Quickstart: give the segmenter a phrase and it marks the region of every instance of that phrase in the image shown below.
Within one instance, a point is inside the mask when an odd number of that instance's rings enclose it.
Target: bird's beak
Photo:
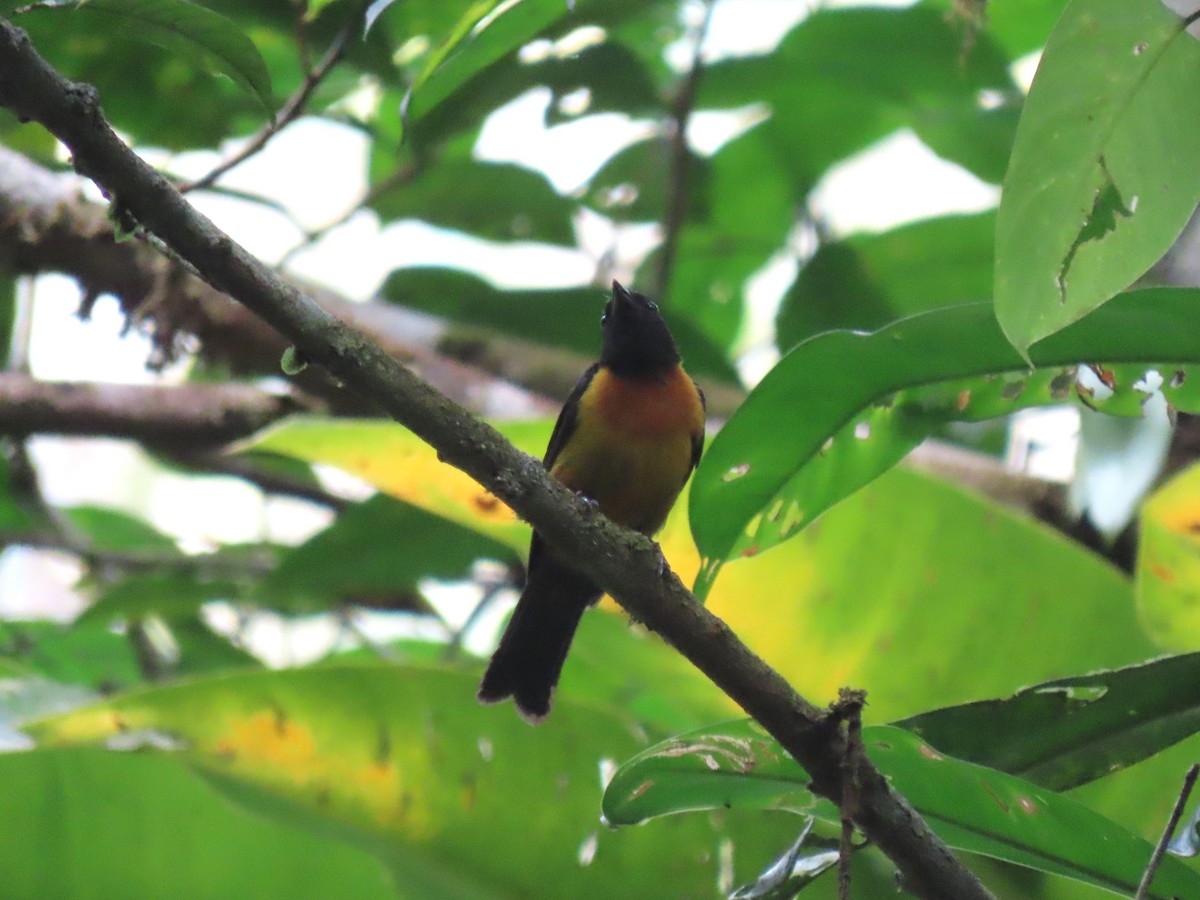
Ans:
[[[633,304],[633,299],[629,291],[622,285],[614,279],[612,283],[613,296],[614,300],[614,309],[619,311],[622,307],[628,310]]]

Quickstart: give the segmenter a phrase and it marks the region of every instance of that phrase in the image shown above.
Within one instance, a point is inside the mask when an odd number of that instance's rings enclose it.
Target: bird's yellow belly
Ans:
[[[650,535],[661,527],[690,471],[692,450],[691,434],[682,432],[644,437],[610,430],[601,437],[595,432],[587,439],[571,441],[553,465],[551,474],[572,489],[597,502],[602,513],[615,522]]]
[[[621,378],[601,367],[578,403],[576,428],[551,466],[551,474],[567,486],[597,502],[602,513],[617,523],[651,535],[660,528],[690,473],[693,461],[693,441],[703,439],[704,411],[698,390],[681,367],[660,378],[640,380]]]

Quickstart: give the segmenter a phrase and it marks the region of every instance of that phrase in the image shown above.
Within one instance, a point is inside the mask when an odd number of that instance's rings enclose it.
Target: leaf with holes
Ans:
[[[1159,0],[1072,0],[1048,41],[1019,125],[998,214],[994,300],[1002,330],[1020,352],[1091,311],[1134,282],[1166,252],[1200,202],[1200,107],[1178,99],[1200,94],[1200,44],[1184,30],[1184,21]]]
[[[873,333],[832,332],[814,337],[789,353],[759,384],[710,445],[694,477],[689,509],[693,533],[705,562],[695,588],[702,597],[725,561],[752,549],[759,553],[790,537],[827,508],[897,461],[900,444],[882,444],[879,451],[860,450],[848,439],[896,441],[895,433],[869,425],[881,416],[870,409],[905,389],[1026,368],[1022,360],[1003,337],[987,304],[970,304],[918,314]],[[1032,353],[1036,366],[1061,368],[1085,359],[1115,363],[1200,362],[1200,347],[1191,336],[1200,328],[1200,292],[1180,289],[1157,289],[1128,293],[1042,343]],[[922,424],[955,417],[962,389],[949,399],[942,397],[932,415],[917,402],[899,402],[906,413],[893,415],[915,443]],[[1190,380],[1171,377],[1165,389],[1170,400],[1172,390],[1191,400]],[[860,464],[847,467],[839,455],[852,446]],[[1045,385],[1048,398],[1054,398],[1054,378]]]
[[[1077,880],[1128,896],[1137,888],[1152,845],[1076,801],[1004,773],[942,755],[912,733],[890,726],[864,727],[861,739],[869,757],[899,793],[907,798],[936,833],[952,847]],[[729,808],[780,809],[811,815],[835,827],[841,819],[837,807],[809,792],[810,776],[753,721],[743,721],[697,731],[645,750],[620,768],[604,794],[603,811],[612,824],[635,824],[656,816],[696,810]],[[1167,858],[1155,878],[1150,897],[1192,896],[1200,890],[1200,876],[1175,858]]]
[[[1180,686],[1200,683],[1200,653],[1190,653],[1125,668],[1054,680],[1026,688],[1005,699],[982,701],[926,712],[895,724],[918,735],[946,754],[1013,774],[1055,791],[1067,790],[1105,776],[1147,758],[1200,731],[1200,697]]]

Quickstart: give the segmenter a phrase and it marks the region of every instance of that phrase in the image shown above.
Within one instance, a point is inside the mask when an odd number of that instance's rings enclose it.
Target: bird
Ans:
[[[684,369],[674,340],[655,302],[615,281],[601,319],[601,356],[581,376],[565,402],[550,437],[542,463],[549,475],[580,495],[613,522],[651,536],[659,530],[699,459],[704,444],[705,402],[702,391]],[[533,725],[546,719],[566,656],[583,613],[600,599],[604,592],[550,548],[535,530],[531,542],[525,583],[517,604],[482,679],[477,696],[486,705],[513,697],[518,714]]]

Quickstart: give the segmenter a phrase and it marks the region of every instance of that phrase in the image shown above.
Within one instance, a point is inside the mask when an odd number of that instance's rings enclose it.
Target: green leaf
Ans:
[[[5,274],[0,276],[0,367],[7,369],[9,365],[10,356],[14,349],[14,340],[16,336],[14,332],[17,318],[17,282],[15,278]],[[8,146],[8,134],[3,134],[5,146]]]
[[[11,465],[5,453],[0,453],[0,533],[16,534],[30,532],[35,526],[36,520],[45,518],[41,511],[36,508],[36,504],[25,502],[24,493],[20,485],[13,484]]]
[[[433,448],[402,427],[390,421],[337,419],[295,416],[267,428],[237,445],[239,451],[264,451],[316,463],[334,465],[394,497],[490,537],[524,555],[528,548],[530,531],[509,508],[462,472],[438,460]],[[553,425],[547,421],[504,423],[500,429],[517,447],[540,457]]]
[[[1004,773],[941,755],[913,734],[891,726],[867,726],[861,736],[869,757],[899,793],[908,799],[936,833],[952,847],[1077,880],[1126,895],[1136,889],[1153,847],[1080,803]],[[613,824],[635,824],[651,817],[692,810],[729,808],[784,809],[815,816],[834,826],[841,814],[829,801],[819,800],[808,790],[809,775],[753,721],[743,721],[697,731],[645,750],[620,768],[604,794],[604,817]],[[1167,900],[1200,892],[1200,875],[1171,857],[1158,872],[1150,896]]]
[[[5,874],[5,894],[12,897],[119,897],[131,900],[156,900],[165,896],[213,900],[232,897],[288,900],[304,896],[335,896],[349,900],[387,900],[396,896],[390,877],[376,859],[360,850],[314,837],[287,824],[268,820],[238,808],[219,796],[179,760],[150,753],[116,753],[88,748],[0,754],[0,776],[7,788],[0,793],[0,817],[10,825],[0,835],[0,866]]]
[[[593,707],[631,715],[661,733],[686,731],[737,712],[734,703],[671,647],[655,635],[630,625],[622,613],[601,613],[585,615],[571,646],[556,696]]]
[[[936,152],[991,182],[1001,181],[1015,129],[1019,94],[1008,70],[1009,60],[984,33],[969,54],[963,55],[962,37],[939,10],[917,5],[908,9],[867,8],[824,10],[808,16],[788,34],[771,55],[716,63],[707,69],[697,96],[700,106],[734,107],[766,102],[772,109],[771,131],[796,186],[795,197],[799,201],[832,165],[896,130],[909,127]],[[985,110],[979,102],[982,91],[996,95],[1000,105]]]
[[[105,585],[94,602],[76,621],[76,625],[108,624],[115,620],[133,620],[156,614],[167,619],[193,617],[203,604],[215,600],[237,601],[246,591],[246,586],[228,578],[213,579],[199,576],[195,571],[178,571],[132,574],[111,585]]]
[[[175,620],[170,623],[170,632],[179,648],[179,660],[172,670],[178,676],[208,674],[241,667],[259,668],[263,665],[257,658],[245,650],[231,644],[229,639],[213,632],[201,619],[194,617]]]
[[[278,564],[257,587],[256,595],[265,606],[322,608],[397,596],[410,605],[422,578],[458,579],[469,576],[472,563],[484,557],[516,565],[518,556],[504,544],[421,509],[381,494],[343,511],[332,525],[283,555]]]
[[[116,686],[139,683],[141,675],[128,640],[103,625],[91,624],[75,627],[40,621],[0,622],[0,654],[18,662],[56,682],[83,685],[98,689],[111,690]]]
[[[588,101],[585,113],[618,112],[634,117],[658,118],[666,113],[663,101],[647,70],[647,63],[613,40],[611,33],[608,40],[563,57],[553,53],[544,59],[524,60],[516,53],[510,53],[487,67],[454,94],[454,102],[441,104],[412,123],[408,133],[414,143],[424,146],[435,146],[460,133],[473,135],[480,123],[493,111],[534,88],[547,87],[551,93],[544,118],[548,126],[570,119],[560,108],[561,99],[586,89]],[[661,48],[656,44],[653,52],[661,54]]]
[[[1200,155],[1200,110],[1178,98],[1200,94],[1200,45],[1183,30],[1183,21],[1158,0],[1073,0],[1048,42],[1017,133],[998,216],[996,243],[995,305],[1003,331],[1023,355],[1035,343],[1081,317],[1130,285],[1167,251],[1200,201],[1200,169],[1191,163]]]
[[[270,76],[262,56],[252,40],[230,19],[189,0],[61,0],[34,5],[45,8],[85,9],[92,13],[109,16],[124,23],[125,33],[204,62],[214,71],[226,75],[244,90],[253,95],[268,113],[274,112]]]
[[[920,408],[881,413],[867,408],[904,388],[1024,368],[1022,360],[1003,337],[987,304],[969,304],[919,314],[871,334],[832,332],[815,337],[795,348],[767,375],[711,443],[693,479],[689,505],[692,530],[706,564],[696,589],[703,593],[726,558],[746,551],[761,552],[789,537],[835,502],[893,463],[900,448],[893,441],[919,439],[923,417]],[[1110,362],[1198,361],[1200,349],[1191,336],[1200,325],[1200,294],[1184,289],[1154,289],[1126,294],[1033,349],[1035,366],[1069,366],[1082,359]],[[851,466],[848,476],[837,472],[845,464],[838,452],[856,432],[862,442],[887,437],[884,449]],[[899,418],[901,437],[886,429],[867,431],[885,414]],[[822,448],[833,437],[829,453]]]
[[[894,724],[916,734],[946,754],[1015,775],[1052,790],[1063,791],[1103,777],[1149,757],[1200,731],[1200,703],[1194,693],[1180,688],[1200,682],[1200,652],[1157,660],[1126,668],[1049,681],[1023,689],[1005,699],[982,701],[930,711]]]
[[[494,17],[481,20],[482,14],[499,5],[492,0],[472,5],[456,28],[447,36],[416,81],[405,103],[405,118],[410,127],[455,96],[476,77],[486,78],[488,68],[562,20],[578,25],[593,21],[602,14],[604,18],[618,17],[641,6],[640,0],[578,0],[573,6],[560,0],[521,0],[515,4],[499,6]]]
[[[670,140],[662,136],[653,136],[632,144],[611,157],[588,182],[584,201],[606,216],[618,221],[663,222],[666,217],[674,149]],[[703,221],[710,213],[708,160],[689,151],[687,167],[688,180],[685,222]]]
[[[263,815],[367,848],[386,859],[409,897],[615,896],[648,898],[680,893],[698,896],[711,890],[717,863],[695,864],[695,849],[731,832],[699,820],[670,828],[613,833],[597,822],[601,761],[625,758],[645,744],[630,721],[560,699],[550,720],[535,732],[507,708],[485,708],[475,703],[476,674],[378,664],[325,666],[300,670],[230,674],[130,693],[29,728],[44,745],[88,745],[150,730],[179,742],[173,757],[187,762],[231,799]],[[732,835],[750,856],[765,859],[784,829],[756,824]],[[581,847],[595,850],[590,864],[580,864]],[[687,865],[670,864],[676,855]]]
[[[99,506],[79,506],[63,509],[63,514],[73,527],[82,533],[91,548],[100,551],[123,552],[144,552],[172,556],[180,554],[174,541],[144,520],[123,511]]]
[[[898,466],[828,511],[816,525],[771,551],[726,567],[710,593],[707,605],[802,694],[819,703],[834,699],[840,686],[851,684],[869,691],[868,721],[887,722],[951,704],[1007,695],[1024,686],[1080,672],[1121,667],[1144,661],[1158,652],[1140,628],[1129,579],[1096,554],[1024,515],[945,482]],[[667,555],[684,577],[696,571],[695,562],[681,570],[671,553]],[[1079,634],[1081,640],[1062,640],[1060,636]]]
[[[1014,61],[1043,47],[1054,25],[1061,15],[1068,0],[1020,0],[1020,2],[1008,2],[987,4],[984,15],[984,30],[1007,54]],[[954,0],[925,0],[927,5],[950,17],[953,24],[956,15],[960,20],[970,15],[959,13],[964,5]],[[965,45],[964,54],[970,54],[971,46]],[[965,34],[966,24],[959,26]]]
[[[914,313],[967,302],[981,302],[991,300],[995,211],[974,215],[954,215],[917,222],[879,234],[857,234],[845,239],[823,244],[803,269],[782,303],[776,323],[778,345],[787,349],[816,334],[835,329],[872,330]]]
[[[467,158],[453,157],[440,159],[423,170],[419,177],[372,198],[370,205],[385,222],[411,218],[419,219],[439,227],[457,230],[476,237],[500,241],[525,240],[574,246],[572,216],[576,204],[556,193],[543,174],[515,165],[483,162]]]

